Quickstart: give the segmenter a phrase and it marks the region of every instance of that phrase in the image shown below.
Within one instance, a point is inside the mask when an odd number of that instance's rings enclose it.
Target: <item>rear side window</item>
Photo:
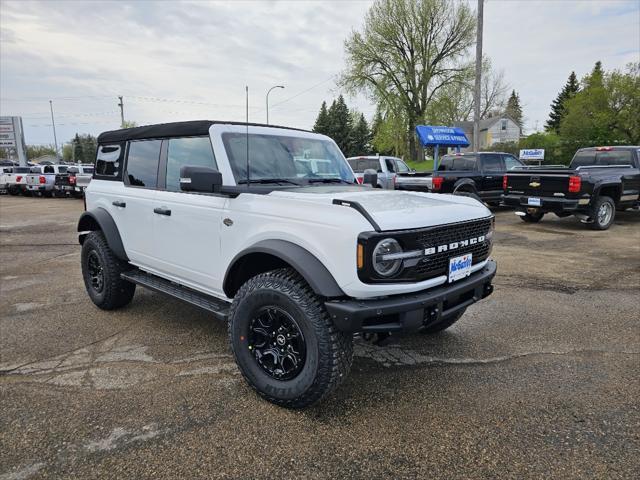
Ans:
[[[483,172],[503,172],[503,166],[500,154],[489,154],[487,155],[483,155],[482,158]]]
[[[456,157],[453,162],[453,169],[459,171],[472,171],[476,169],[476,157]]]
[[[584,150],[582,151],[578,151],[575,155],[570,164],[571,168],[575,168],[581,166],[595,165],[595,150]]]
[[[108,144],[100,145],[98,148],[95,166],[95,174],[96,178],[112,180],[120,180],[122,177],[122,168],[124,159],[125,143],[117,143],[115,144]]]
[[[444,171],[453,170],[454,157],[448,156],[443,156],[438,166],[438,171]]]
[[[168,141],[166,181],[166,190],[171,191],[181,191],[180,186],[180,168],[185,165],[194,166],[201,166],[215,168],[217,167],[209,137],[188,137],[186,138],[173,138]]]
[[[596,151],[596,165],[633,165],[632,156],[632,151],[628,150],[617,150],[613,151]]]
[[[161,140],[130,141],[128,152],[125,177],[127,185],[139,187],[152,188],[157,188],[158,167],[162,142]]]
[[[402,161],[400,160],[396,160],[395,162],[397,166],[397,172],[400,173],[406,173],[410,172],[410,170],[408,166]]]

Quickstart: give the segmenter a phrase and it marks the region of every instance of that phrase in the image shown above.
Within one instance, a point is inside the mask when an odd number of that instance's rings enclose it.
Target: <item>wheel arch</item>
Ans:
[[[345,295],[332,275],[320,260],[307,250],[291,242],[284,240],[263,240],[237,254],[230,263],[223,281],[223,289],[228,298],[232,298],[245,281],[258,274],[279,268],[292,268],[302,276],[316,294],[329,298],[341,297]]]
[[[116,257],[124,261],[128,260],[117,226],[108,211],[103,208],[99,207],[89,211],[84,212],[80,217],[77,227],[77,231],[80,232],[79,239],[79,243],[83,244],[86,236],[86,232],[93,231],[102,231],[110,248]]]
[[[604,184],[599,186],[596,191],[594,197],[606,196],[611,197],[615,204],[619,203],[621,196],[621,185],[613,183],[611,184]]]
[[[475,182],[471,179],[467,178],[464,178],[457,181],[454,185],[453,192],[462,191],[468,191],[471,193],[477,193],[477,187]]]

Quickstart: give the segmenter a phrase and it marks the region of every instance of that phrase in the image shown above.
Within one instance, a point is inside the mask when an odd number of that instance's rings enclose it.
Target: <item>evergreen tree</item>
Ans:
[[[351,115],[342,95],[340,95],[337,100],[334,100],[328,111],[330,126],[328,134],[337,144],[343,152],[347,152],[350,150],[349,145],[352,127]]]
[[[370,143],[371,139],[371,135],[369,127],[364,115],[360,113],[353,122],[354,124],[351,134],[351,139],[348,151],[344,153],[349,156],[368,155],[371,151],[371,147]]]
[[[522,109],[520,104],[520,100],[519,96],[515,90],[513,90],[507,102],[505,110],[505,114],[507,115],[517,123],[521,129],[523,125],[523,114]]]
[[[72,141],[73,147],[73,160],[76,162],[82,162],[84,158],[83,142],[82,142],[78,133],[77,132]]]
[[[548,121],[546,123],[545,129],[559,134],[560,124],[566,113],[565,103],[568,99],[573,97],[579,90],[579,84],[575,72],[572,71],[565,85],[551,105],[551,110]]]
[[[329,115],[327,108],[326,101],[323,101],[318,115],[313,128],[313,132],[314,132],[326,135],[330,135],[331,125]]]

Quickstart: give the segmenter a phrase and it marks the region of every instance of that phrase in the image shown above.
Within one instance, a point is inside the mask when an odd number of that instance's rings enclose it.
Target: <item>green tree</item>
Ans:
[[[567,148],[573,151],[580,147],[598,145],[635,144],[640,143],[640,129],[638,113],[640,106],[640,67],[638,63],[628,65],[625,71],[604,72],[601,63],[597,62],[592,72],[583,79],[581,90],[565,102],[566,113],[560,124],[560,132],[563,142]]]
[[[30,160],[46,155],[50,155],[55,156],[56,154],[54,145],[27,145],[26,150],[27,158]]]
[[[566,113],[564,104],[568,99],[573,97],[579,90],[579,84],[575,72],[572,71],[566,83],[556,98],[551,105],[551,111],[545,127],[546,131],[552,131],[559,134],[560,124]]]
[[[72,152],[73,154],[72,161],[76,163],[93,163],[95,159],[95,155],[97,146],[97,138],[89,134],[80,134],[76,133],[71,143]]]
[[[453,0],[376,0],[366,15],[362,32],[354,31],[345,42],[346,68],[341,77],[340,83],[350,90],[367,92],[387,105],[391,104],[401,106],[406,120],[406,134],[412,159],[419,158],[414,128],[424,117],[430,103],[441,88],[458,78],[469,65],[464,63],[470,47],[475,43],[475,15],[466,3]]]
[[[133,121],[124,121],[121,127],[122,128],[129,128],[138,127],[137,122]]]
[[[366,155],[371,153],[371,133],[367,121],[362,113],[356,113],[353,123],[350,146],[349,156]]]
[[[347,152],[350,150],[349,146],[352,127],[352,121],[350,113],[343,96],[339,95],[338,99],[333,101],[332,105],[328,110],[329,124],[330,126],[328,134],[337,144],[343,152]]]
[[[331,127],[329,115],[327,108],[326,101],[323,101],[319,112],[314,125],[313,130],[314,132],[326,135],[329,135],[331,132]]]
[[[505,114],[516,122],[521,129],[523,125],[523,114],[519,96],[515,90],[513,90],[507,102],[505,110]]]

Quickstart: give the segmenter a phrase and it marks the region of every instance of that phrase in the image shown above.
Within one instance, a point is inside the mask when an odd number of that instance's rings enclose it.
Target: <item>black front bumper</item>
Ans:
[[[339,330],[347,332],[415,332],[424,324],[432,323],[441,318],[448,317],[476,302],[490,295],[493,291],[492,281],[497,269],[495,261],[489,260],[483,268],[466,279],[453,283],[410,294],[396,295],[380,299],[364,300],[349,299],[345,300],[333,300],[325,302],[325,306],[334,323]]]
[[[533,208],[539,211],[545,212],[562,213],[571,213],[576,212],[581,209],[586,209],[589,205],[580,205],[578,199],[570,199],[558,197],[538,197],[541,201],[541,205],[540,207],[528,205],[528,198],[533,197],[532,195],[520,195],[514,194],[512,195],[502,195],[503,203],[507,206],[515,207],[518,210],[525,211],[530,208]]]

